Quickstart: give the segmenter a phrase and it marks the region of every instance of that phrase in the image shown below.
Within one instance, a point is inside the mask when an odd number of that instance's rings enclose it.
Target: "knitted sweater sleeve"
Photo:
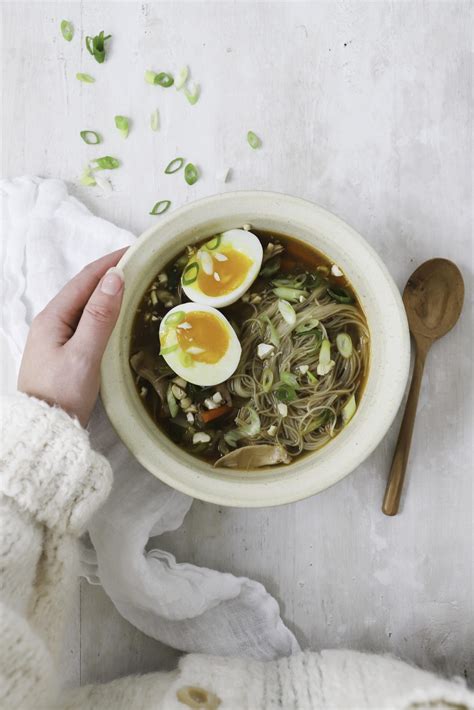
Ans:
[[[70,590],[74,579],[76,560],[76,538],[84,529],[88,521],[109,493],[112,476],[107,460],[90,448],[88,436],[79,423],[61,410],[36,399],[19,394],[1,399],[0,409],[0,708],[50,707],[56,694],[54,665]]]

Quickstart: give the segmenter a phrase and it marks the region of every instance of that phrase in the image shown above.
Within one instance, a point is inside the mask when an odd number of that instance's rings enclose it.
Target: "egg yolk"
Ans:
[[[185,351],[189,351],[195,361],[209,364],[213,364],[219,362],[227,351],[229,344],[229,334],[224,324],[214,314],[203,311],[196,311],[186,313],[186,320],[176,328],[176,332],[179,346]],[[192,352],[195,347],[196,352]]]
[[[249,270],[254,262],[245,254],[232,248],[228,249],[223,248],[218,250],[214,253],[210,250],[207,252],[211,255],[213,263],[213,274],[206,274],[201,264],[197,281],[198,286],[203,293],[209,296],[218,296],[230,293],[240,286],[246,277]],[[225,260],[218,260],[215,254],[225,257]]]

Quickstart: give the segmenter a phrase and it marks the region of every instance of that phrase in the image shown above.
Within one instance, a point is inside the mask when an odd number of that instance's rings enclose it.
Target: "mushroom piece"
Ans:
[[[279,445],[264,444],[258,445],[250,445],[234,450],[218,459],[213,466],[218,467],[249,469],[282,463],[287,464],[291,462],[291,457],[283,446]]]
[[[166,376],[161,375],[155,372],[156,360],[151,353],[144,350],[142,350],[131,356],[130,361],[131,366],[135,373],[150,383],[160,398],[162,404],[166,403],[166,395],[168,384]]]

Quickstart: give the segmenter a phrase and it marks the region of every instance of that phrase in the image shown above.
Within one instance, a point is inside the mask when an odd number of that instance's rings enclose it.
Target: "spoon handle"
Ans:
[[[425,361],[429,346],[417,343],[413,375],[402,422],[394,454],[383,501],[382,510],[387,516],[392,516],[398,513],[400,501],[411,443],[420,389],[422,380]]]

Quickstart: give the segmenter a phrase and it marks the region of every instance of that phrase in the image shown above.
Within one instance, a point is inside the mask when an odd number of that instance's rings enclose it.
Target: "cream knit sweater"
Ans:
[[[2,400],[0,511],[0,710],[57,710],[184,710],[191,708],[230,710],[342,710],[438,707],[474,707],[473,697],[462,682],[444,681],[392,658],[345,651],[308,652],[270,663],[192,655],[185,657],[176,671],[124,678],[102,686],[86,686],[62,696],[55,669],[67,603],[76,573],[76,539],[84,530],[90,517],[108,494],[113,476],[105,459],[90,448],[87,434],[76,421],[60,410],[22,394]]]

